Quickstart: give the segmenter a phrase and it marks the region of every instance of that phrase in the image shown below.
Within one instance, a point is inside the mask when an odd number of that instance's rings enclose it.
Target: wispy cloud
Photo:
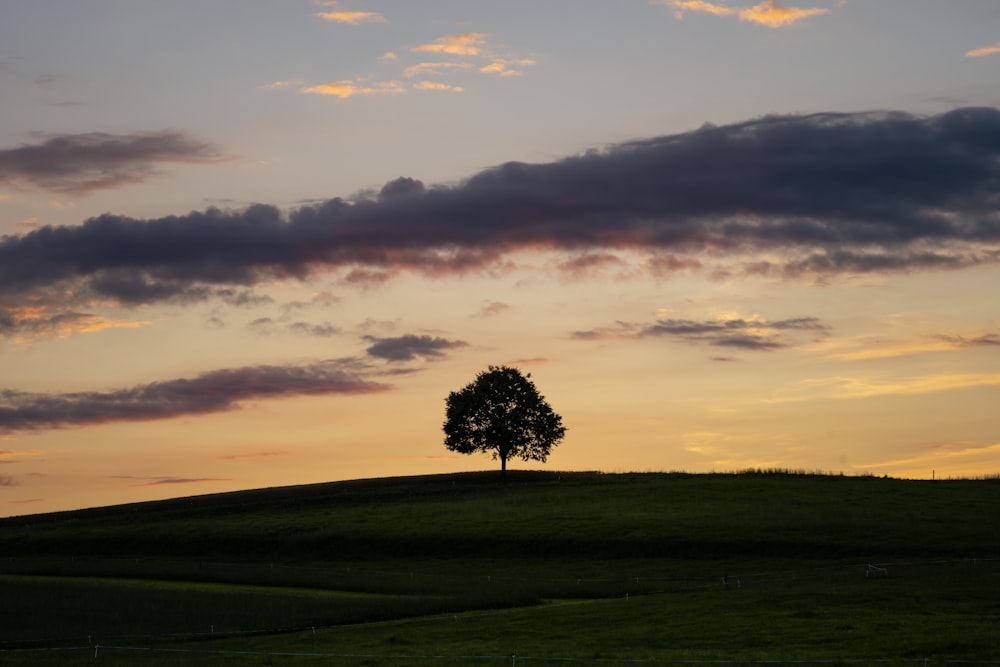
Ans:
[[[464,87],[437,82],[427,81],[421,81],[413,85],[413,88],[417,90],[448,92],[464,92],[465,88]]]
[[[684,13],[687,11],[705,13],[718,16],[733,16],[738,13],[738,9],[721,4],[704,0],[663,0],[658,4],[664,4],[675,8],[675,17],[679,20],[683,19]]]
[[[300,93],[316,95],[332,96],[344,99],[357,96],[366,96],[390,93],[400,93],[405,91],[403,84],[397,80],[378,82],[367,82],[359,80],[343,80],[300,88]]]
[[[775,0],[767,0],[749,8],[739,10],[739,20],[752,22],[772,28],[785,27],[807,18],[829,13],[829,9],[821,8],[806,8],[784,7]]]
[[[293,454],[288,451],[264,451],[262,452],[253,452],[229,455],[223,455],[218,457],[219,459],[226,460],[242,460],[268,458],[280,458],[292,456]]]
[[[965,57],[981,57],[991,55],[1000,54],[1000,41],[998,43],[991,45],[970,50],[965,53]]]
[[[146,181],[159,173],[157,167],[163,163],[204,164],[221,161],[222,157],[215,145],[179,132],[163,131],[159,132],[127,134],[92,133],[49,136],[41,142],[8,149],[0,149],[0,182],[15,187],[31,187],[70,195],[86,195],[100,190],[113,189]]]
[[[367,355],[392,362],[411,361],[419,357],[426,359],[438,359],[444,357],[447,351],[465,347],[469,344],[460,340],[448,340],[443,338],[424,335],[402,335],[404,336],[380,338],[373,336],[364,336],[365,340],[372,344],[366,349]]]
[[[179,299],[200,300],[223,298],[222,290],[242,289],[334,270],[343,286],[377,285],[407,270],[434,277],[503,268],[520,252],[591,254],[646,253],[647,270],[663,277],[677,271],[727,270],[791,280],[853,274],[953,269],[1000,261],[1000,222],[995,184],[1000,178],[1000,109],[967,108],[925,118],[901,113],[821,114],[770,117],[626,143],[547,163],[507,163],[481,172],[456,185],[427,187],[414,178],[397,178],[371,198],[349,201],[339,197],[287,211],[266,204],[226,211],[215,209],[143,221],[106,213],[74,227],[42,227],[0,239],[0,306],[8,309],[43,304],[77,313],[83,304],[103,301],[131,306]]]
[[[391,387],[367,379],[368,367],[356,360],[344,359],[297,366],[255,366],[211,371],[195,377],[161,381],[118,390],[62,393],[32,393],[0,388],[0,433],[74,427],[115,422],[146,421],[223,412],[235,409],[244,401],[285,398],[306,395],[362,394],[385,391]]]
[[[462,71],[472,69],[473,64],[464,62],[422,62],[407,67],[403,72],[403,76],[409,78],[424,75],[438,75],[452,71]]]
[[[883,340],[873,341],[864,340],[858,341],[846,341],[850,348],[831,351],[828,356],[835,359],[852,360],[877,359],[985,347],[1000,347],[1000,333],[991,332],[982,334],[962,335],[934,334],[919,340],[901,341],[887,341]],[[843,342],[838,346],[843,348]]]
[[[306,82],[299,80],[280,80],[259,86],[263,89],[283,89],[301,86]]]
[[[510,360],[506,365],[515,366],[536,366],[550,363],[554,360],[546,357],[532,357],[530,358],[522,358]]]
[[[476,318],[485,318],[495,316],[510,310],[511,306],[503,302],[489,301],[484,304],[482,308],[472,316]]]
[[[561,261],[557,265],[557,269],[564,275],[573,280],[578,280],[596,276],[611,268],[621,268],[625,266],[625,262],[613,253],[583,253]]]
[[[431,42],[412,47],[411,51],[419,53],[439,53],[463,56],[476,56],[482,53],[488,34],[479,32],[447,35]]]
[[[525,67],[536,64],[533,59],[516,57],[494,51],[487,46],[488,33],[469,32],[443,36],[435,40],[412,47],[408,50],[415,54],[434,54],[443,58],[409,64],[400,70],[400,75],[405,79],[432,77],[436,79],[454,74],[472,72],[503,77],[514,77],[522,75]],[[260,88],[276,90],[296,87],[299,93],[335,97],[342,99],[390,93],[402,93],[408,90],[459,92],[466,90],[464,86],[448,81],[424,79],[408,87],[398,80],[376,81],[370,74],[348,79],[343,79],[315,85],[305,84],[299,80],[282,80],[263,85]],[[383,65],[395,65],[400,58],[396,51],[387,51],[379,59]],[[448,61],[442,57],[452,57]]]
[[[8,463],[15,463],[25,457],[35,457],[40,456],[44,453],[39,450],[0,450],[0,464]]]
[[[790,347],[793,343],[787,337],[787,332],[806,332],[813,337],[827,335],[830,327],[814,317],[804,317],[773,321],[764,320],[756,317],[745,318],[720,317],[708,320],[671,319],[659,319],[650,324],[643,325],[619,321],[615,326],[574,332],[570,336],[578,340],[632,339],[653,338],[671,338],[689,342],[729,348],[737,348],[750,351],[769,351]]]
[[[342,329],[328,322],[318,323],[311,323],[302,321],[288,322],[277,321],[270,317],[261,317],[250,322],[247,326],[252,332],[262,335],[269,335],[281,333],[287,333],[302,334],[316,337],[327,338],[342,334]]]
[[[966,442],[955,442],[953,443],[934,443],[923,447],[912,455],[885,460],[872,460],[854,465],[854,469],[866,471],[901,471],[905,473],[917,471],[924,477],[928,471],[936,468],[939,472],[946,471],[951,467],[963,469],[975,468],[977,464],[995,465],[995,457],[1000,451],[1000,443],[985,444]]]
[[[351,25],[358,25],[362,23],[382,23],[386,21],[385,17],[381,14],[377,12],[367,11],[353,11],[340,8],[340,3],[332,1],[318,3],[322,6],[328,8],[328,11],[322,11],[314,15],[324,20]]]
[[[722,3],[705,0],[659,0],[659,4],[664,4],[675,9],[675,16],[679,21],[688,12],[704,13],[716,16],[737,17],[741,20],[773,28],[786,27],[807,18],[830,13],[828,8],[808,8],[786,7],[774,0],[767,0],[750,7],[732,7]]]
[[[524,72],[524,67],[536,64],[533,59],[513,59],[495,58],[488,64],[480,67],[480,72],[491,74],[496,74],[502,77],[521,76]]]
[[[130,486],[142,487],[166,485],[178,485],[230,482],[235,481],[230,478],[197,478],[175,477],[143,477],[117,476],[113,479],[137,480]]]
[[[67,337],[78,333],[92,333],[114,328],[134,328],[148,326],[151,322],[144,320],[113,320],[97,314],[74,312],[56,312],[46,306],[26,306],[5,308],[0,305],[0,338],[9,338],[18,343]]]
[[[766,403],[783,403],[816,400],[841,399],[864,399],[888,396],[911,396],[959,390],[969,388],[1000,385],[1000,373],[941,373],[889,380],[860,376],[841,376],[808,380],[789,387],[773,396],[762,401]]]

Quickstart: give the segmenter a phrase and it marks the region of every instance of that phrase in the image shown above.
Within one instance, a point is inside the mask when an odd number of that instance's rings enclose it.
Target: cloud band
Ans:
[[[477,270],[517,251],[636,250],[677,256],[755,257],[750,270],[790,274],[885,271],[961,266],[1000,257],[1000,110],[989,108],[966,108],[927,118],[900,113],[821,114],[771,117],[627,143],[545,164],[508,163],[484,171],[453,187],[427,187],[412,178],[389,182],[378,198],[350,202],[337,198],[286,213],[265,204],[227,213],[216,209],[144,221],[106,214],[74,227],[46,227],[0,240],[0,306],[11,306],[26,298],[53,298],[56,288],[132,304],[212,296],[212,285],[251,285],[277,277],[304,278],[318,270],[415,271],[428,275]]]

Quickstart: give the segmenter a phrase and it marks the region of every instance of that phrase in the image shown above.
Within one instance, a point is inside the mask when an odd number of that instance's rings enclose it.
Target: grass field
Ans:
[[[1000,663],[1000,480],[920,481],[782,473],[728,475],[544,473],[512,472],[505,483],[487,473],[371,480],[263,490],[0,520],[0,664],[95,664],[145,664],[233,664],[429,665],[462,664],[765,661],[864,664]]]

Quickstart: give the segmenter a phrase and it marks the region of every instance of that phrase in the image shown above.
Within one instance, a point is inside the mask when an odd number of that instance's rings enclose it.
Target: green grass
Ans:
[[[346,665],[505,664],[560,658],[582,664],[598,660],[883,661],[901,665],[920,660],[1000,661],[1000,479],[925,482],[760,471],[737,475],[512,473],[506,484],[489,474],[429,476],[294,487],[0,520],[0,661],[4,664],[93,664],[96,643],[101,664],[342,664]],[[867,577],[869,563],[885,567],[885,576]]]

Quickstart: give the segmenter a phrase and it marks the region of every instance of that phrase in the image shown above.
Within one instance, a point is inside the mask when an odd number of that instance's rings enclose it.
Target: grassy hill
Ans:
[[[47,654],[16,650],[103,644],[106,659],[128,664],[210,664],[222,654],[233,664],[259,664],[282,653],[295,664],[464,664],[459,656],[503,656],[502,665],[529,646],[539,659],[755,660],[944,658],[971,660],[1000,659],[1000,502],[1000,480],[908,481],[882,478],[773,473],[727,475],[553,473],[511,471],[504,482],[494,473],[389,478],[248,491],[0,520],[0,578],[6,601],[0,614],[0,661],[30,659],[34,665]]]

